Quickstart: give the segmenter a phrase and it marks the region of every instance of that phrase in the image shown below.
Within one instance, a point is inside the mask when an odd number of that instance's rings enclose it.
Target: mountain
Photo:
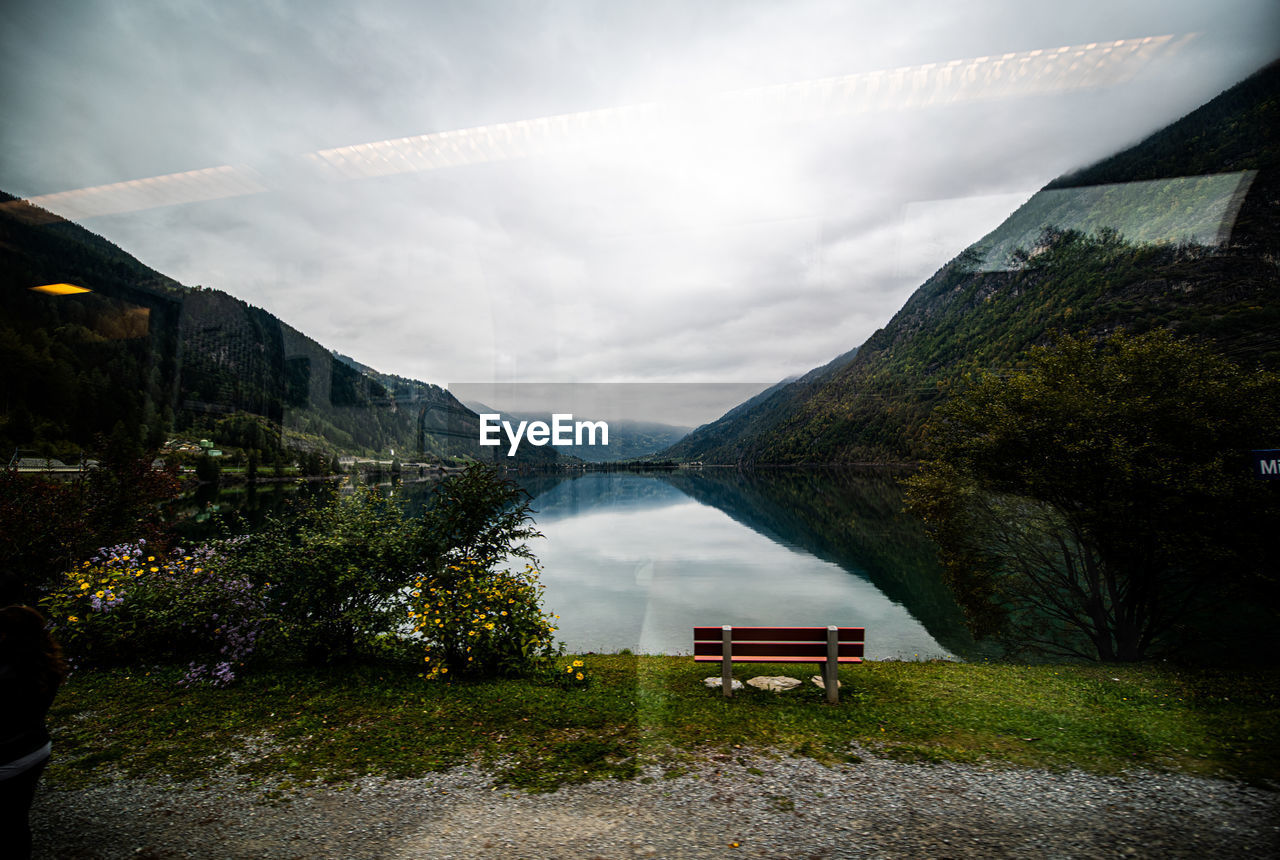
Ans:
[[[286,451],[371,454],[393,449],[404,458],[440,459],[461,455],[490,460],[494,450],[478,446],[478,417],[436,384],[385,374],[330,350],[268,312],[221,291],[183,285],[150,268],[100,236],[5,194],[0,197],[0,367],[4,367],[0,406],[0,450],[23,449],[74,460],[99,437],[153,448],[175,432],[275,457]],[[32,292],[35,285],[71,283],[90,290],[72,296]],[[556,452],[532,449],[517,456],[517,462],[554,462]]]
[[[1139,144],[1087,168],[1054,180],[993,231],[939,270],[912,295],[897,314],[858,349],[795,381],[782,383],[696,431],[659,456],[716,463],[800,464],[914,460],[922,455],[922,429],[932,409],[967,372],[1016,367],[1031,346],[1050,343],[1057,332],[1102,335],[1120,328],[1136,332],[1160,326],[1209,344],[1238,362],[1280,368],[1280,275],[1275,262],[1280,251],[1280,65],[1269,66]]]
[[[781,381],[732,409],[715,421],[700,427],[669,448],[655,455],[652,459],[670,459],[716,463],[736,462],[741,440],[755,437],[768,431],[782,421],[832,378],[852,362],[857,353],[856,348],[797,378]]]
[[[189,435],[208,430],[220,444],[251,448],[265,447],[264,434],[280,433],[280,443],[292,448],[367,453],[395,450],[404,457],[438,459],[469,451],[478,441],[477,418],[439,386],[385,374],[339,356],[271,314],[218,290],[192,289],[183,299],[181,321],[182,370],[178,384],[175,430]]]
[[[589,462],[613,462],[649,458],[676,443],[690,432],[692,428],[685,426],[676,426],[663,423],[631,420],[609,420],[610,442],[608,446],[596,448],[575,447],[568,452]]]

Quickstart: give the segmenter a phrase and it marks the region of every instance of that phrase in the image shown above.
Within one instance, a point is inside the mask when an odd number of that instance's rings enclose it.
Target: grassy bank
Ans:
[[[590,779],[634,777],[643,763],[656,762],[670,775],[701,756],[750,749],[836,761],[854,761],[859,747],[905,760],[977,762],[1109,772],[1141,767],[1264,781],[1280,778],[1280,671],[1191,671],[1152,666],[1038,666],[879,662],[842,670],[842,702],[826,706],[810,666],[742,667],[734,675],[787,674],[807,680],[803,688],[779,695],[748,688],[728,703],[701,681],[719,670],[686,657],[585,656],[591,683],[578,690],[527,681],[440,684],[422,682],[411,667],[390,664],[325,670],[284,669],[252,675],[228,690],[178,688],[179,670],[76,672],[50,713],[56,753],[47,777],[52,786],[76,786],[112,774],[197,780],[221,766],[288,784],[319,779],[339,783],[364,773],[408,778],[473,760],[492,767],[500,783],[539,791]]]

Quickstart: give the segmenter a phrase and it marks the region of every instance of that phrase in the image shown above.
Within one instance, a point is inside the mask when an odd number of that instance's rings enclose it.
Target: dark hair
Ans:
[[[34,608],[23,605],[12,605],[0,609],[0,659],[14,667],[15,671],[33,678],[41,692],[51,693],[60,685],[66,674],[66,666],[60,647],[47,631],[45,618]]]

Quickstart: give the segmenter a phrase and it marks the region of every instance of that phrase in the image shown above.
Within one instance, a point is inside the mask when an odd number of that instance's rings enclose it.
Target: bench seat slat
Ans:
[[[774,663],[826,663],[825,657],[790,657],[774,655],[751,656],[741,657],[735,653],[731,658],[731,662]],[[695,662],[721,662],[723,658],[719,655],[712,656],[694,655]],[[845,657],[838,657],[838,664],[851,664],[864,662],[861,656],[853,656]]]
[[[740,642],[734,639],[731,655],[734,660],[742,658],[766,656],[770,655],[798,660],[817,660],[825,662],[827,655],[827,643],[781,642]],[[721,642],[694,642],[694,656],[714,656],[718,658],[723,655],[723,646]],[[838,646],[838,657],[863,657],[863,642],[840,642]]]

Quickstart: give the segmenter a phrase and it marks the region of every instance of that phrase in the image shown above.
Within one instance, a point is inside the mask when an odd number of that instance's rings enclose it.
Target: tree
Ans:
[[[202,483],[217,483],[220,481],[221,469],[219,461],[212,457],[206,452],[200,456],[196,463],[195,472],[197,479]],[[255,476],[256,474],[256,463],[255,465]]]
[[[940,409],[928,432],[935,456],[909,483],[908,505],[922,517],[940,549],[946,575],[976,635],[999,634],[1052,652],[1113,660],[1138,660],[1175,635],[1197,609],[1227,594],[1274,597],[1274,533],[1280,506],[1273,488],[1250,477],[1248,450],[1275,447],[1280,420],[1280,377],[1261,370],[1249,371],[1160,329],[1136,337],[1120,332],[1098,343],[1083,337],[1063,337],[1051,348],[1034,348],[1025,371],[982,375]]]
[[[526,541],[542,536],[533,526],[527,495],[518,485],[502,479],[492,467],[479,463],[472,463],[463,472],[451,476],[442,481],[422,517],[421,554],[437,572],[452,564],[465,560],[486,570],[494,568],[510,556],[537,562]]]
[[[156,452],[125,451],[100,443],[100,466],[70,477],[20,474],[13,470],[0,470],[0,601],[6,603],[18,601],[34,603],[55,585],[58,575],[99,547],[141,539],[163,546],[168,536],[161,504],[178,496],[177,468],[152,469]]]
[[[534,529],[527,494],[517,485],[501,478],[492,467],[477,463],[442,481],[421,519],[421,555],[427,563],[413,587],[409,620],[424,646],[427,678],[467,676],[525,675],[548,669],[555,655],[553,616],[543,611],[537,561],[526,541],[541,535]],[[522,570],[505,569],[504,564],[514,557],[526,560]]]

